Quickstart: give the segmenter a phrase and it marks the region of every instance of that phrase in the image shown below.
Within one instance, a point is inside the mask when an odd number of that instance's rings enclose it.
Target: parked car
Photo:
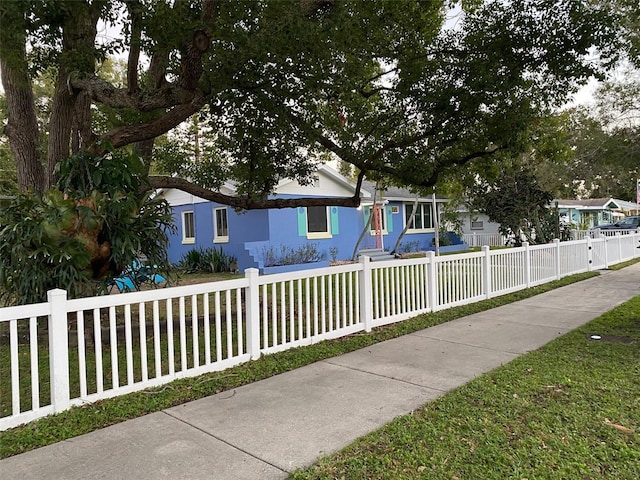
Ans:
[[[640,228],[640,216],[628,216],[612,224],[597,225],[594,229],[607,230],[627,230],[636,229]]]

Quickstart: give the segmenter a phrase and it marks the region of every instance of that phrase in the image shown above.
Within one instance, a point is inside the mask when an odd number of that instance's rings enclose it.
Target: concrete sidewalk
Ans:
[[[321,456],[339,450],[354,440],[458,386],[595,318],[640,293],[640,263],[616,272],[606,271],[600,276],[502,307],[466,317],[338,357],[323,361],[246,386],[106,428],[89,434],[0,461],[0,479],[177,479],[282,479],[297,468],[312,464]]]

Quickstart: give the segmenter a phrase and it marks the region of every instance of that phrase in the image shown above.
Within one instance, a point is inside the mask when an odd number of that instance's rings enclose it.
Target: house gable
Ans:
[[[284,195],[301,196],[345,197],[353,196],[355,189],[355,185],[346,178],[331,168],[323,165],[316,173],[315,181],[307,185],[301,185],[297,180],[287,179],[281,181],[275,189],[274,196]],[[361,198],[368,198],[372,195],[367,191],[361,189]]]
[[[185,205],[209,202],[209,200],[203,199],[194,195],[175,188],[167,188],[159,191],[159,195],[166,200],[168,204],[172,206]],[[235,195],[235,191],[230,185],[224,184],[218,191],[223,194],[228,195]]]

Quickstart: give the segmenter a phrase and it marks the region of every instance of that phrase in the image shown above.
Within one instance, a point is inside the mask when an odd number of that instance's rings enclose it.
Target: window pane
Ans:
[[[216,223],[216,237],[227,237],[228,233],[227,210],[225,209],[215,209]]]
[[[422,229],[424,224],[423,223],[423,209],[424,205],[422,204],[418,204],[416,208],[416,209],[414,217],[414,222],[412,228],[415,229]],[[413,208],[412,204],[411,206],[409,206],[410,212]]]
[[[307,207],[307,231],[310,233],[323,233],[328,232],[327,211],[326,207],[322,206],[315,206],[313,207]]]
[[[421,228],[433,228],[432,219],[432,205],[430,204],[422,204],[423,210],[423,227]]]
[[[195,238],[194,213],[193,212],[183,212],[183,220],[184,238]]]
[[[410,227],[410,229],[416,229],[421,228],[421,224],[420,209],[421,205],[418,205],[416,209],[416,213],[414,216],[414,223]],[[413,204],[405,204],[405,222],[410,223],[411,213],[413,209]]]
[[[415,215],[414,216],[414,223],[413,228],[416,229],[420,229],[425,228],[423,219],[423,215],[424,205],[421,204],[417,206]]]

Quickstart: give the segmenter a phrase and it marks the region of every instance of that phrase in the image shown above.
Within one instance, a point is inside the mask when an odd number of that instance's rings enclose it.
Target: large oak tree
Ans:
[[[42,191],[54,184],[55,165],[74,152],[103,153],[108,146],[133,149],[151,164],[154,140],[198,113],[213,128],[218,154],[201,160],[200,177],[150,176],[151,187],[173,187],[240,208],[262,208],[320,204],[357,205],[360,195],[342,199],[268,199],[268,195],[283,176],[308,180],[321,156],[329,153],[358,168],[361,177],[383,175],[397,183],[422,187],[434,186],[441,174],[502,152],[518,152],[526,146],[530,126],[540,114],[564,102],[581,83],[607,66],[615,51],[616,19],[598,2],[554,0],[496,0],[464,2],[464,11],[448,0],[349,1],[345,0],[237,1],[217,0],[136,0],[108,1],[32,0],[0,4],[0,66],[9,115],[6,129],[21,188]],[[40,134],[32,79],[45,69],[56,74],[45,136]],[[117,85],[98,68],[108,55],[126,55],[126,85]],[[237,182],[239,196],[230,198],[217,192],[217,187],[227,179]],[[116,113],[113,123],[96,122],[98,106]],[[120,28],[122,38],[105,37],[105,24]]]

